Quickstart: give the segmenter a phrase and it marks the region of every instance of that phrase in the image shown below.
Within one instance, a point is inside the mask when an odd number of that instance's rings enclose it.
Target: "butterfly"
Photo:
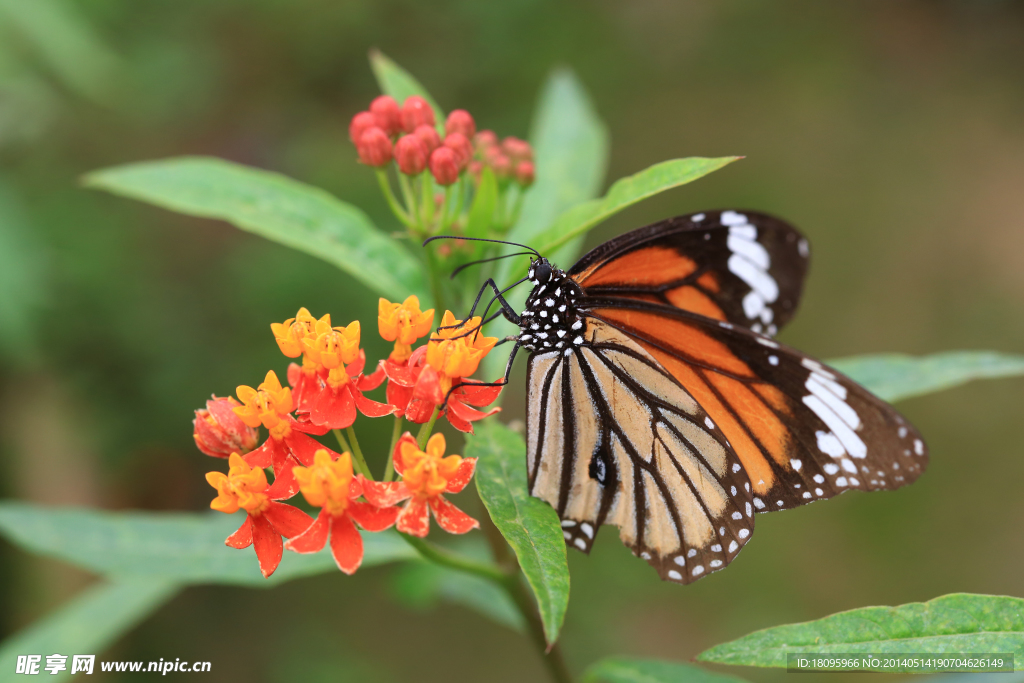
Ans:
[[[870,491],[901,488],[921,476],[929,459],[921,434],[889,405],[837,371],[772,338],[792,317],[799,302],[809,261],[809,243],[795,228],[769,215],[725,209],[676,217],[634,230],[592,249],[566,272],[534,251],[526,279],[533,287],[520,314],[511,309],[492,279],[488,281],[505,317],[519,326],[504,382],[520,347],[529,351],[526,435],[529,492],[557,510],[567,545],[589,554],[601,525],[617,525],[622,542],[654,567],[664,580],[687,584],[728,565],[752,537],[756,514],[794,508],[854,489]]]

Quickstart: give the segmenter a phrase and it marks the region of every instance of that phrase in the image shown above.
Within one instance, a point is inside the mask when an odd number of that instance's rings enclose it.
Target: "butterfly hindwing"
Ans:
[[[672,306],[772,335],[792,317],[799,302],[808,263],[809,249],[807,241],[796,229],[780,220],[758,212],[726,210],[679,216],[632,231],[601,245],[582,257],[568,274],[592,296],[626,297]]]
[[[875,490],[898,488],[914,481],[927,466],[927,451],[919,432],[888,405],[851,380],[799,352],[754,332],[667,306],[626,299],[585,299],[589,314],[623,332],[651,354],[695,398],[728,439],[751,481],[755,509],[764,512],[792,507],[834,496],[848,489]]]
[[[560,515],[567,544],[588,553],[601,524],[618,525],[623,542],[658,570],[663,579],[687,583],[727,565],[750,538],[754,525],[751,487],[740,461],[698,403],[652,356],[615,328],[591,321],[588,325],[585,344],[566,351],[535,353],[530,357],[527,429],[528,439],[527,465],[531,494],[548,502]]]

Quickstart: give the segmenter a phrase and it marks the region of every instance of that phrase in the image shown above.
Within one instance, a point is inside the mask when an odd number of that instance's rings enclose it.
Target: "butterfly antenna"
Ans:
[[[450,279],[454,279],[458,273],[471,266],[479,264],[503,259],[513,257],[532,254],[529,252],[516,252],[518,253],[509,254],[473,261],[462,265],[456,268],[450,275]]]
[[[425,247],[429,243],[435,240],[442,239],[457,239],[469,241],[478,241],[496,243],[515,246],[526,250],[540,258],[540,253],[530,246],[508,241],[484,238],[467,237],[456,235],[438,235],[426,239],[421,245]]]

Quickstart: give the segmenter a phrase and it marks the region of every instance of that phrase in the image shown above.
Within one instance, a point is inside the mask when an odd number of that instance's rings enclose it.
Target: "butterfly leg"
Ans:
[[[445,396],[445,400],[440,409],[443,411],[451,394],[457,389],[463,386],[484,387],[489,387],[504,386],[508,384],[515,357],[522,344],[517,341],[511,352],[507,362],[505,371],[502,379],[496,382],[482,383],[472,382],[474,383],[460,383],[453,386]]]
[[[525,278],[511,285],[503,290],[499,290],[492,277],[484,283],[479,292],[467,318],[473,317],[475,311],[487,287],[490,287],[495,294],[485,310],[485,316],[496,300],[502,307],[502,313],[506,319],[516,325],[520,325],[520,318],[504,298],[503,294],[524,281]]]

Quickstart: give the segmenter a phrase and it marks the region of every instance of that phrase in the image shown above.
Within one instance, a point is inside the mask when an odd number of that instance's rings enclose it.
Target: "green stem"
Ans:
[[[399,171],[398,176],[399,185],[403,196],[405,200],[409,215],[412,223],[410,227],[414,228],[418,227],[418,212],[417,203],[411,185],[407,176]]]
[[[374,479],[364,457],[357,439],[354,429],[351,426],[345,429],[352,448],[351,450],[354,462],[358,462],[361,469],[365,477],[371,481],[374,481]]]
[[[418,433],[417,438],[417,442],[418,446],[421,450],[425,449],[426,444],[431,434],[433,428],[439,416],[441,411],[437,408],[428,422],[423,424]]]
[[[378,168],[377,173],[378,181],[390,208],[403,224],[408,227],[412,227],[412,221],[409,215],[401,206],[398,202],[392,190],[387,174],[387,170],[383,168]]]
[[[519,220],[524,198],[526,193],[525,189],[520,187],[518,190],[509,221],[505,227],[506,230],[511,229]]]
[[[396,415],[394,423],[391,444],[388,453],[388,458],[383,481],[388,482],[392,480],[394,475],[394,452],[401,434],[402,422],[402,416]]]
[[[449,551],[421,538],[402,533],[402,537],[426,559],[439,565],[478,576],[502,585],[506,583],[510,576],[497,567],[488,563],[478,562]]]
[[[332,431],[343,453],[346,452],[352,454],[352,450],[349,444],[339,429],[333,429]],[[353,455],[353,466],[356,472],[369,478],[369,473],[363,467],[364,463],[356,459]]]
[[[444,198],[441,206],[438,212],[439,216],[438,227],[437,232],[440,233],[444,232],[448,225],[448,213],[450,201],[452,197],[452,186],[451,185],[444,187]]]
[[[433,193],[433,184],[431,174],[425,171],[420,176],[419,181],[421,184],[421,192],[423,216],[423,225],[428,232],[434,218],[435,207]]]

